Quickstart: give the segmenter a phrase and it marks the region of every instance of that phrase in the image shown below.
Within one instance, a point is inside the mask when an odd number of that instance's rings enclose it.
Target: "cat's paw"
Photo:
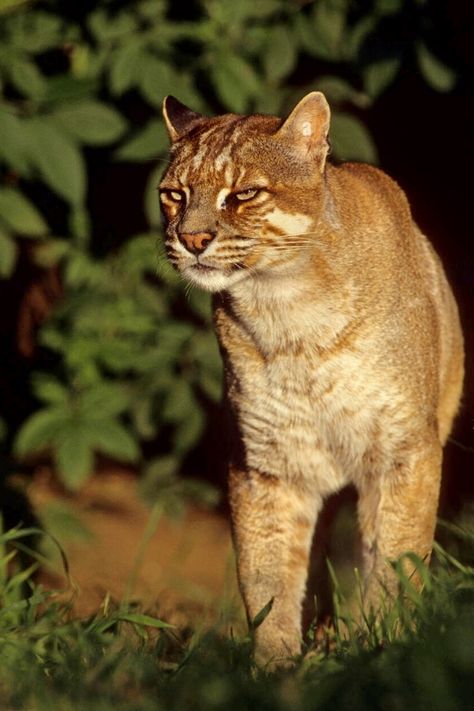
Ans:
[[[283,635],[280,630],[266,630],[262,635],[258,629],[255,639],[254,656],[254,660],[257,666],[263,670],[270,673],[278,671],[291,669],[295,666],[296,660],[301,656],[301,640],[299,635]]]

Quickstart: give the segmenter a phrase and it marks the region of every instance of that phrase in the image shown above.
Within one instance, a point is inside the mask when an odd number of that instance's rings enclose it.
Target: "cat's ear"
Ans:
[[[174,97],[170,95],[163,100],[163,115],[171,141],[175,142],[192,128],[193,124],[198,120],[202,118],[202,115],[190,109],[179,101]]]
[[[288,142],[304,157],[314,156],[319,162],[321,171],[323,170],[329,149],[328,135],[330,123],[330,111],[328,103],[324,95],[320,92],[311,92],[299,102],[277,132],[276,136],[280,139]]]

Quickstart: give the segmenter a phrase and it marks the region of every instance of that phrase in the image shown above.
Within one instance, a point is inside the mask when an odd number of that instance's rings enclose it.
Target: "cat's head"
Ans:
[[[304,97],[285,121],[276,117],[259,115],[243,116],[232,114],[208,118],[189,109],[171,96],[165,99],[163,113],[172,144],[171,159],[160,186],[160,201],[166,224],[166,247],[170,261],[188,281],[210,291],[225,290],[245,278],[267,274],[279,274],[304,255],[311,242],[321,211],[325,164],[328,150],[329,108],[325,98],[320,92],[313,92]]]

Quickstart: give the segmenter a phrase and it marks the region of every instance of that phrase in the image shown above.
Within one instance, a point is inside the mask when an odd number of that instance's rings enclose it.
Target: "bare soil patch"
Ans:
[[[238,595],[229,524],[221,514],[187,505],[183,518],[175,520],[162,515],[147,543],[146,533],[151,511],[138,496],[136,475],[123,469],[109,469],[93,476],[80,493],[74,496],[68,495],[58,489],[47,469],[36,476],[29,487],[29,498],[36,513],[40,516],[66,505],[76,522],[69,532],[67,525],[62,533],[54,532],[67,556],[72,584],[68,586],[58,555],[54,570],[42,570],[40,581],[49,589],[66,589],[65,595],[72,595],[73,612],[82,618],[98,611],[107,597],[117,602],[127,597],[148,611],[181,626],[191,624],[239,624],[243,619],[242,607]],[[77,536],[77,524],[89,532],[89,536]]]

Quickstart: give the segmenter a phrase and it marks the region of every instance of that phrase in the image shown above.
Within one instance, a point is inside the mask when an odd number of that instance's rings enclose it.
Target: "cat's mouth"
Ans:
[[[202,273],[209,273],[213,272],[218,271],[218,268],[214,266],[203,264],[199,262],[197,262],[190,266],[193,270]]]
[[[188,264],[182,271],[184,276],[201,288],[213,292],[224,290],[228,288],[234,283],[242,278],[245,274],[244,270],[236,268],[232,269],[227,268],[204,263],[196,260],[192,264]]]

